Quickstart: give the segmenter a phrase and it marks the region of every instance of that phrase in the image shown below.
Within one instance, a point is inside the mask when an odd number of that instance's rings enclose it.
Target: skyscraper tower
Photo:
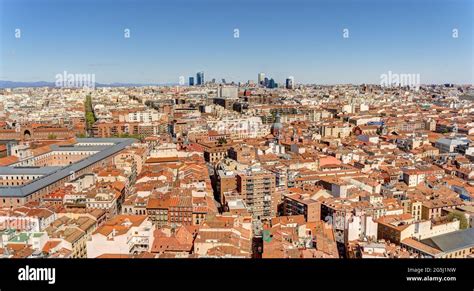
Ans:
[[[194,77],[189,77],[189,86],[194,86]]]
[[[263,85],[264,80],[265,78],[265,74],[263,73],[259,73],[258,76],[258,83],[259,85]]]
[[[272,89],[277,87],[277,83],[275,82],[273,78],[271,78],[268,83],[268,86],[267,87]]]
[[[204,72],[200,71],[202,72],[198,72],[196,75],[196,85],[203,85],[205,83],[204,78]]]
[[[294,89],[294,78],[295,77],[291,76],[287,78],[286,81],[286,89]]]
[[[266,77],[265,77],[262,85],[265,87],[268,87],[269,83],[269,79]]]

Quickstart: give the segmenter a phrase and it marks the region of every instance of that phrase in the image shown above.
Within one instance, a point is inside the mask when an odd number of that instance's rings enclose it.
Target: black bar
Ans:
[[[417,288],[425,286],[444,288],[454,285],[474,286],[473,261],[468,259],[445,259],[441,260],[423,259],[374,259],[358,260],[328,259],[267,259],[257,260],[235,259],[100,259],[41,259],[10,259],[0,261],[0,291],[36,286],[63,290],[76,284],[97,283],[105,283],[109,286],[123,287],[127,284],[146,281],[150,283],[167,281],[171,280],[180,282],[202,280],[268,280],[272,281],[289,280],[297,282],[306,281],[325,283],[337,282],[337,286],[346,285],[351,287],[355,283],[363,283],[364,288],[375,289],[396,284],[402,288]],[[27,267],[32,268],[55,268],[55,284],[49,284],[45,281],[18,281],[19,269]],[[441,282],[431,281],[407,282],[407,277],[427,277],[425,276],[446,278],[456,281]],[[412,271],[417,269],[421,269],[420,274]],[[429,273],[427,268],[432,269]]]

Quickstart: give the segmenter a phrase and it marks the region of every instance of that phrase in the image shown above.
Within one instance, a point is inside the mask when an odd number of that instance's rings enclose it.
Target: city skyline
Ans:
[[[88,2],[22,1],[1,0],[0,9],[1,16],[0,80],[21,82],[54,81],[55,76],[63,72],[95,74],[97,83],[178,84],[181,76],[186,79],[201,71],[206,72],[206,80],[225,79],[230,82],[256,81],[258,72],[264,72],[281,85],[291,75],[301,84],[379,84],[381,75],[390,71],[401,74],[419,74],[421,84],[441,84],[446,83],[473,84],[472,5],[471,1],[417,1],[413,3],[405,1],[344,1],[299,1],[286,6],[284,2],[252,1],[224,2],[207,1],[198,4],[187,1],[152,3],[148,1],[113,3],[109,1],[98,1],[92,12],[86,8]],[[456,28],[457,38],[453,37]]]
[[[341,290],[343,284],[379,288],[390,285],[419,288],[422,284],[431,287],[471,282],[469,259],[474,259],[474,0],[0,0],[0,270],[0,290],[51,286],[65,291],[72,286],[93,286],[104,282],[109,289],[133,284],[133,288],[160,286],[167,280],[176,283],[226,279],[234,281],[274,280],[310,281],[315,286],[331,284]]]

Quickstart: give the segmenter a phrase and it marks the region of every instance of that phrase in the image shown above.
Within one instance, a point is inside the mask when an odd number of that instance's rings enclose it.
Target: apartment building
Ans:
[[[144,251],[150,251],[150,248],[153,242],[153,234],[156,227],[147,218],[145,215],[119,215],[110,220],[93,232],[90,239],[86,243],[88,258],[96,258],[105,254],[131,255],[140,253]]]
[[[277,209],[272,208],[272,202],[275,198],[275,176],[270,172],[257,167],[244,172],[236,174],[237,182],[237,191],[246,204],[253,215],[254,218],[263,219],[268,219],[276,215]]]

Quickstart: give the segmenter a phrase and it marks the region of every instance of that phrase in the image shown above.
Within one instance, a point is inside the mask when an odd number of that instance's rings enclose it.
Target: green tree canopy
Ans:
[[[447,217],[449,221],[454,221],[452,220],[456,219],[460,221],[460,229],[465,229],[469,227],[468,222],[464,214],[458,211],[454,211],[450,213],[449,213]]]

